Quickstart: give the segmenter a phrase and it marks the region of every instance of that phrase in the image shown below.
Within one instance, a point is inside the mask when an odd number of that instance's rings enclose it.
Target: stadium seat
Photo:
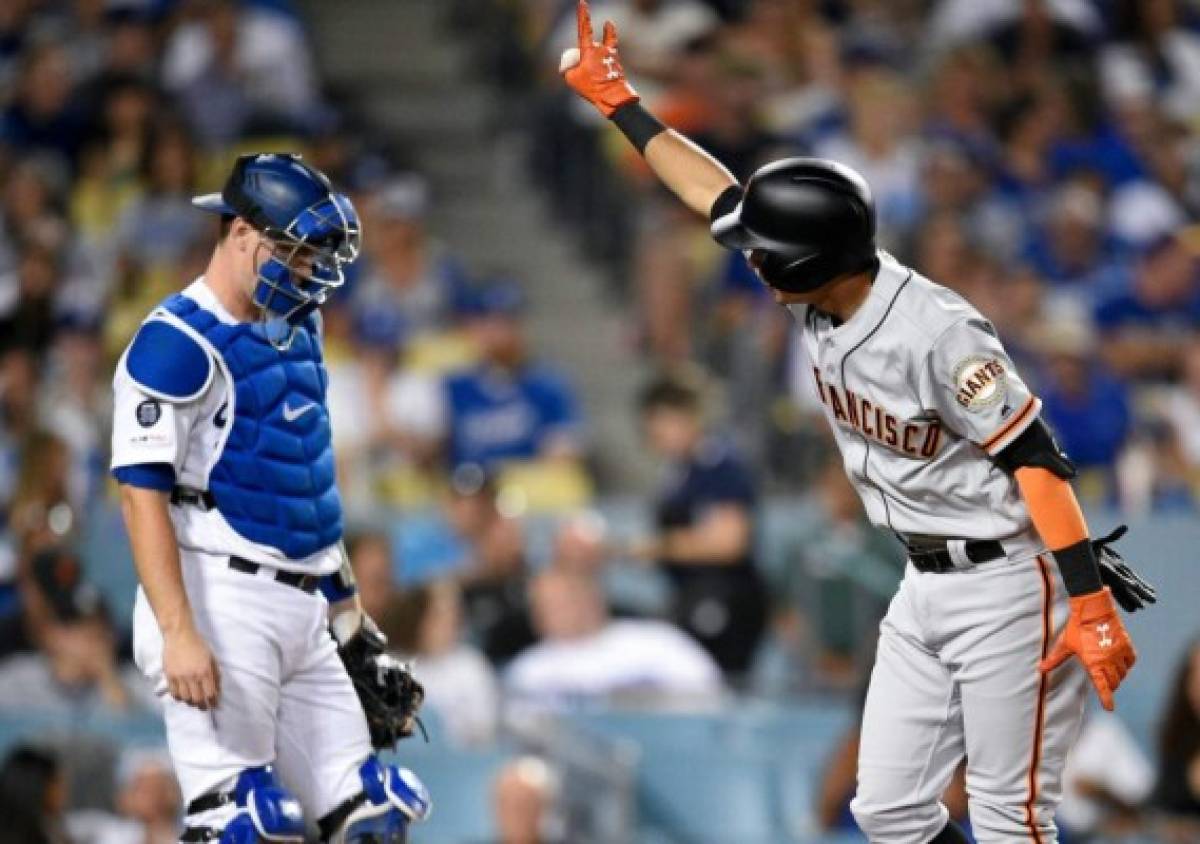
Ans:
[[[443,745],[427,747],[406,742],[397,754],[387,755],[387,761],[409,767],[414,770],[429,789],[433,799],[435,811],[413,839],[421,844],[461,844],[493,840],[496,834],[492,813],[491,785],[499,770],[514,755],[507,749],[474,751],[450,750]]]
[[[815,784],[834,744],[855,719],[849,706],[839,700],[787,707],[750,701],[731,711],[696,713],[620,711],[575,714],[569,721],[576,729],[608,740],[629,742],[639,748],[639,801],[642,824],[648,831],[685,841],[727,840],[740,842],[807,841],[813,834],[813,808]]]
[[[160,717],[154,713],[142,713],[121,717],[96,714],[68,721],[59,715],[47,715],[33,711],[0,713],[0,757],[12,746],[23,741],[38,743],[43,741],[54,742],[73,735],[103,736],[118,746],[165,745],[165,731]]]
[[[774,759],[766,754],[741,754],[732,756],[719,750],[701,748],[672,752],[665,750],[644,756],[639,767],[639,807],[645,823],[670,832],[678,840],[689,842],[737,842],[741,844],[770,844],[783,839],[784,833],[778,823],[773,783],[778,773]]]

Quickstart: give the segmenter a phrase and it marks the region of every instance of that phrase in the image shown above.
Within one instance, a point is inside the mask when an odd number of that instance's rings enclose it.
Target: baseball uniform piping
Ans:
[[[1046,696],[1048,684],[1048,675],[1039,671],[1038,694],[1034,739],[1029,771],[1029,797],[1026,805],[1027,821],[1032,841],[1036,844],[1043,844],[1037,826],[1036,805],[1038,793],[1037,788],[1037,781],[1041,758]],[[1046,659],[1052,634],[1053,584],[1049,576],[1044,556],[1039,554],[1037,560],[1043,595],[1042,620],[1042,641],[1040,659]]]
[[[840,377],[842,388],[846,389],[845,367],[848,358],[867,342],[882,326],[890,314],[900,294],[912,279],[913,274],[910,269],[908,274],[896,290],[882,316],[874,327],[850,349],[846,352],[841,361],[840,368]],[[859,436],[863,439],[865,446],[862,465],[863,478],[868,482],[879,492],[885,508],[885,518],[889,528],[892,529],[889,500],[887,495],[880,486],[871,479],[867,471],[867,463],[869,459],[871,442],[868,438],[859,431]]]
[[[1032,421],[1032,413],[1040,406],[1036,396],[1031,396],[1016,415],[982,443],[981,447],[990,454],[995,454],[999,449],[995,447],[1004,441],[1008,436],[1020,433],[1028,422]]]

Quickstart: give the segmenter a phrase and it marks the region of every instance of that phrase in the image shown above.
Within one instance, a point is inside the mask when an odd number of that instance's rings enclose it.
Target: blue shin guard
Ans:
[[[409,770],[383,764],[373,755],[359,768],[364,790],[320,821],[323,840],[331,844],[405,844],[409,824],[422,821],[430,814],[433,806],[428,791],[416,776]]]
[[[188,808],[189,816],[232,804],[237,808],[237,813],[220,828],[189,825],[180,840],[186,842],[215,842],[221,844],[303,844],[305,833],[305,827],[299,803],[281,784],[269,766],[246,769],[241,773],[230,791],[209,793],[192,802]]]

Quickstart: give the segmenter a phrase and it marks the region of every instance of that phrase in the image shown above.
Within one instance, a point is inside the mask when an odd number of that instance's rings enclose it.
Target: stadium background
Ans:
[[[553,70],[574,29],[568,0],[6,0],[0,4],[0,655],[0,842],[31,809],[54,842],[169,842],[178,801],[164,772],[161,727],[128,659],[128,622],[135,580],[107,472],[110,376],[117,355],[151,305],[202,271],[214,231],[187,199],[215,187],[238,151],[298,149],[352,193],[365,221],[366,257],[326,310],[334,424],[356,565],[368,604],[429,685],[429,743],[406,741],[396,755],[429,782],[439,808],[414,841],[856,841],[845,810],[854,723],[877,623],[900,573],[896,543],[868,530],[835,461],[786,321],[736,257],[727,256],[653,182],[625,144],[562,87]],[[885,247],[973,300],[998,327],[1081,472],[1077,486],[1097,532],[1129,521],[1128,554],[1160,588],[1161,606],[1130,620],[1141,662],[1120,694],[1117,720],[1090,711],[1063,817],[1072,840],[1200,841],[1200,661],[1195,657],[1200,433],[1200,290],[1193,219],[1200,196],[1200,7],[1161,0],[595,0],[593,16],[618,22],[626,68],[652,109],[715,153],[741,178],[770,156],[811,152],[855,165],[874,186]],[[730,510],[754,528],[724,563],[761,572],[770,600],[750,612],[719,587],[679,604],[680,566],[652,560],[655,532],[671,521],[669,493],[693,515]],[[701,399],[705,440],[688,461],[715,468],[709,488],[669,486],[682,465],[652,455],[636,399],[650,380]],[[718,629],[732,616],[765,630],[747,666],[720,652],[721,669],[673,622]],[[510,657],[540,635],[551,639],[516,670]],[[541,839],[516,837],[531,818]]]

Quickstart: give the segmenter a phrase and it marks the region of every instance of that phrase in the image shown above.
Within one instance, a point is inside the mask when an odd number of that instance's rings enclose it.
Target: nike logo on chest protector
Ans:
[[[288,422],[294,422],[310,410],[316,407],[315,402],[309,402],[293,409],[286,401],[283,406],[282,413],[284,420]]]

